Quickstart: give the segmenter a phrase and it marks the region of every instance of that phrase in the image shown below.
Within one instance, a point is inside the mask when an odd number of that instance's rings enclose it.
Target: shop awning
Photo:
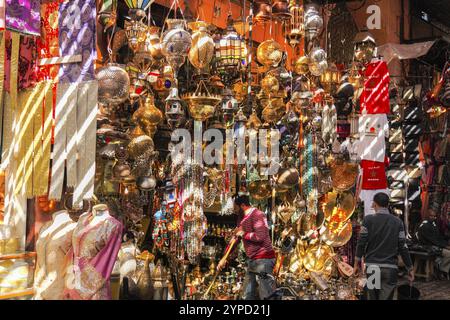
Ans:
[[[389,43],[378,47],[377,49],[379,55],[383,56],[386,62],[390,63],[394,58],[402,60],[407,59],[414,59],[422,56],[427,54],[436,41],[425,41],[427,42],[422,42],[411,44],[399,44]]]

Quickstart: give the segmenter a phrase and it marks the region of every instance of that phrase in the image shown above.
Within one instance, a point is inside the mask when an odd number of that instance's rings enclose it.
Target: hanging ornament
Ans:
[[[155,106],[154,101],[154,97],[149,94],[143,103],[140,99],[139,107],[135,112],[132,117],[133,122],[140,126],[146,135],[153,137],[154,133],[156,132],[157,126],[163,119],[163,113]]]
[[[197,21],[188,24],[189,28],[193,31],[192,38],[192,45],[188,55],[189,60],[192,65],[196,68],[202,70],[209,65],[214,55],[215,49],[215,45],[214,41],[208,33],[207,29],[209,25],[208,23],[201,21]]]
[[[110,63],[106,66],[100,68],[96,70],[96,77],[98,81],[98,99],[99,103],[107,105],[116,105],[120,104],[124,102],[128,99],[129,90],[130,86],[130,81],[129,77],[127,73],[121,65]]]
[[[304,15],[303,6],[297,4],[295,0],[291,0],[289,7],[290,16],[289,20],[285,22],[285,27],[284,31],[285,33],[285,37],[289,43],[293,48],[300,44],[301,39],[305,36],[304,23]]]
[[[267,94],[278,92],[280,88],[278,79],[272,74],[271,75],[270,73],[266,75],[261,82],[261,89]]]
[[[275,67],[281,62],[283,54],[280,44],[275,41],[271,39],[263,42],[258,46],[257,51],[257,61],[266,67]]]
[[[156,26],[151,26],[147,28],[146,39],[145,45],[151,56],[154,60],[160,60],[165,57],[164,56],[162,51],[162,47],[160,35],[160,28]]]
[[[317,8],[316,6],[311,4],[306,6],[304,18],[305,28],[305,35],[307,39],[311,40],[315,38],[321,33],[323,26],[323,20],[319,13]]]
[[[179,127],[183,122],[185,117],[185,113],[183,105],[181,100],[178,94],[178,88],[173,87],[165,101],[165,113],[169,127],[173,130]]]
[[[222,98],[218,95],[211,94],[208,89],[204,80],[200,80],[200,81],[195,92],[188,94],[183,95],[182,97],[188,104],[188,109],[191,116],[194,120],[200,121],[204,121],[210,118],[214,115],[216,106],[221,102]]]
[[[176,73],[185,62],[186,58],[191,47],[192,41],[191,36],[189,32],[185,30],[185,26],[186,22],[181,19],[167,19],[166,22],[168,29],[163,35],[162,44],[162,51],[170,65],[171,65]]]
[[[161,249],[165,246],[168,246],[168,239],[169,241],[168,231],[167,224],[168,226],[168,221],[166,217],[165,211],[166,203],[164,202],[163,201],[161,209],[154,214],[154,226],[152,234],[152,238],[154,242],[154,244],[157,248]]]
[[[244,41],[234,28],[233,23],[232,15],[228,16],[226,33],[216,42],[215,59],[215,68],[224,83],[231,84],[235,79],[239,78],[241,71],[246,64],[247,49]]]

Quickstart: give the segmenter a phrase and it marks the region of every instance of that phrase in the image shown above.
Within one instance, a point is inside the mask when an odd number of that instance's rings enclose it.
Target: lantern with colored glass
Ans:
[[[304,16],[303,7],[297,4],[296,1],[291,1],[289,5],[290,19],[284,24],[285,28],[285,37],[289,43],[293,48],[299,44],[302,38],[305,34],[304,25]]]
[[[126,0],[126,3],[129,8],[129,15],[131,21],[125,21],[125,29],[128,40],[128,44],[133,52],[137,52],[141,46],[145,43],[146,37],[147,27],[142,21],[146,15],[145,11],[150,5],[153,1],[148,0],[144,1]]]
[[[228,24],[225,35],[216,43],[216,54],[215,58],[216,62],[216,69],[221,78],[224,83],[230,84],[237,78],[238,78],[242,69],[246,63],[245,59],[247,50],[244,41],[234,28],[231,16],[228,16]]]
[[[325,91],[330,94],[331,93],[336,90],[338,83],[339,85],[340,79],[340,73],[337,67],[334,63],[330,63],[328,68],[321,76],[321,77],[320,81]]]
[[[184,108],[181,100],[178,94],[178,90],[176,87],[172,87],[168,96],[165,101],[165,113],[169,127],[173,130],[177,128],[181,125],[184,120],[185,114]]]
[[[375,38],[367,31],[363,31],[358,33],[355,37],[354,42],[354,55],[355,61],[366,64],[373,58],[375,54],[376,46]]]

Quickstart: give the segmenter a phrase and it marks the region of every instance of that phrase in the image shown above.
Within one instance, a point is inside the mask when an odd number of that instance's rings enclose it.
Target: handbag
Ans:
[[[395,143],[397,144],[391,143],[389,146],[389,151],[392,153],[399,153],[403,152],[404,145],[402,144],[404,143]]]
[[[410,139],[405,139],[405,151],[408,152],[419,152],[419,143],[418,139],[412,138],[414,139],[408,138]]]
[[[405,153],[405,164],[408,165],[418,165],[420,162],[419,156],[419,152],[415,152],[411,153]]]
[[[395,144],[401,143],[403,138],[402,128],[401,127],[397,128],[392,128],[392,126],[389,130],[389,142]]]
[[[404,163],[404,154],[402,153],[391,153],[389,156],[390,162],[393,163]]]
[[[408,124],[403,126],[403,133],[405,137],[415,137],[419,136],[423,134],[423,128],[422,124]]]
[[[404,114],[404,121],[409,122],[418,122],[422,121],[423,118],[424,120],[423,113],[423,112],[420,105],[418,104],[417,100],[413,100],[409,102],[409,104],[405,107]]]

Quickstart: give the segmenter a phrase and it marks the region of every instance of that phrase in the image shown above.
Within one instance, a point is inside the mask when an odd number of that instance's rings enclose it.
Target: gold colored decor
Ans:
[[[294,66],[294,72],[300,75],[307,75],[309,72],[309,68],[310,60],[308,56],[301,56],[295,61]]]
[[[285,37],[289,43],[293,48],[300,44],[301,39],[305,36],[304,25],[304,13],[303,6],[297,4],[295,0],[291,0],[289,6],[290,17],[288,21],[286,21],[284,25],[285,27],[284,31]]]
[[[279,82],[277,78],[273,75],[271,74],[266,75],[261,82],[261,88],[265,93],[269,95],[272,93],[277,93],[279,90]]]
[[[154,60],[160,60],[165,57],[164,56],[162,52],[162,47],[160,35],[160,28],[156,26],[151,26],[147,28],[146,39],[145,45],[151,56]]]
[[[272,192],[272,189],[270,185],[270,181],[268,180],[256,180],[258,181],[253,181],[248,184],[248,188],[249,192],[254,199],[259,201],[265,199],[266,199],[271,196]]]
[[[322,244],[317,244],[319,245],[314,245],[309,247],[306,251],[305,256],[303,260],[303,264],[308,271],[317,272],[322,272],[325,266],[328,259],[333,255],[334,251],[330,246]]]
[[[256,112],[256,110],[253,110],[251,115],[250,115],[248,120],[246,124],[246,128],[250,130],[252,129],[255,130],[259,130],[260,127],[261,129],[262,123],[258,116]]]
[[[132,159],[135,159],[141,156],[146,152],[155,150],[154,149],[154,143],[151,137],[150,137],[146,135],[142,135],[136,137],[131,140],[127,147],[127,151],[129,155]]]
[[[354,51],[354,57],[356,61],[363,63],[368,63],[374,56],[375,51],[376,47],[376,43],[375,39],[372,34],[367,31],[362,31],[355,36],[354,41],[355,48]]]
[[[208,33],[207,30],[209,24],[205,22],[200,21],[188,23],[188,27],[193,31],[192,38],[192,43],[191,48],[189,51],[188,58],[191,63],[195,68],[199,69],[203,69],[209,65],[214,55],[215,51],[215,45],[213,40]]]
[[[201,121],[205,121],[213,116],[215,112],[216,107],[222,100],[221,96],[212,94],[209,91],[206,85],[204,80],[200,80],[196,90],[194,93],[186,94],[181,97],[188,103],[188,109],[191,116],[194,120]]]
[[[98,81],[98,99],[99,103],[107,105],[116,105],[120,104],[124,102],[128,99],[129,90],[130,86],[130,79],[127,73],[122,66],[114,63],[109,63],[109,64],[96,70],[96,77]]]
[[[299,173],[297,169],[295,168],[284,168],[279,171],[277,180],[276,181],[277,187],[281,189],[286,190],[290,189],[296,186],[299,182]]]
[[[269,99],[269,102],[267,106],[263,109],[262,114],[263,120],[268,123],[272,123],[274,124],[278,122],[283,116],[285,114],[286,108],[284,104],[283,99],[279,98],[274,98],[276,99]]]
[[[328,193],[322,197],[321,202],[322,209],[328,222],[344,222],[350,218],[354,211],[356,205],[354,197],[352,193],[348,191],[342,192],[333,191]]]
[[[288,224],[291,218],[295,211],[295,207],[286,202],[276,207],[276,213],[278,217],[284,224]]]
[[[257,59],[260,63],[266,67],[275,67],[282,61],[283,51],[279,43],[271,39],[263,42],[258,46],[257,51]]]
[[[137,124],[145,133],[147,135],[151,137],[153,136],[156,130],[158,124],[162,121],[163,117],[163,113],[155,106],[154,102],[154,98],[152,95],[148,95],[144,102],[140,101],[139,108],[135,112],[132,117],[133,122]]]
[[[344,191],[348,190],[354,186],[359,172],[358,164],[355,163],[345,162],[343,160],[337,159],[332,162],[331,166],[331,174],[332,184],[333,188],[339,191]]]
[[[333,247],[340,247],[344,245],[351,239],[352,233],[352,223],[349,219],[342,227],[338,227],[337,229],[333,229],[334,225],[330,225],[326,228],[323,227],[323,232],[321,235],[321,239],[324,243]]]

